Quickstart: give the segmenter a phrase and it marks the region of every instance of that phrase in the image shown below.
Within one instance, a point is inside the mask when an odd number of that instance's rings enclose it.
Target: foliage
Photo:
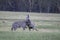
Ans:
[[[30,12],[34,12],[47,13],[59,13],[60,11],[60,1],[58,0],[0,0],[0,10],[3,11],[17,11]]]

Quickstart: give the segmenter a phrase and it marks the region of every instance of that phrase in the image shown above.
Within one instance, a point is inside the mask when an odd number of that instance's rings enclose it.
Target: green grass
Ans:
[[[35,20],[33,21],[37,23],[37,26],[36,27],[40,29],[42,28],[43,29],[59,29],[60,31],[60,21],[56,20],[57,21],[53,20],[55,21],[51,20]]]
[[[48,26],[44,25],[46,26],[42,25],[38,25],[40,26],[37,26],[37,28],[42,29],[59,29],[60,31],[60,26],[58,25],[59,26],[54,25],[56,26]]]
[[[34,20],[32,21],[39,22],[60,22],[60,20]]]
[[[60,22],[56,21],[48,20],[44,21],[42,20],[38,21],[40,20],[34,20],[35,24],[37,24],[37,26],[36,27],[40,29],[42,28],[45,29],[60,29]],[[11,27],[13,22],[14,21],[10,21],[12,20],[5,22],[7,23],[2,23],[1,19],[0,22],[0,27]],[[41,24],[43,25],[40,25]]]
[[[31,32],[24,32],[26,31],[22,32],[24,31],[20,32],[6,32],[0,31],[0,40],[60,40],[60,32],[57,33],[55,32],[50,33],[46,32],[48,33],[44,32],[35,32],[29,31]]]
[[[43,14],[45,13],[41,14],[36,13],[38,14],[34,13],[36,14],[32,13],[31,14],[30,13],[20,12],[0,12],[0,19],[1,17],[0,24],[0,40],[60,40],[60,14]],[[30,14],[31,21],[32,20],[34,22],[35,22],[37,28],[42,30],[36,31],[28,31],[28,29],[24,31],[23,31],[19,29],[16,31],[11,31],[11,27],[13,26],[11,26],[14,21],[18,21],[20,19],[21,21],[21,19],[25,19],[27,14],[28,14]],[[7,19],[8,20],[3,20],[3,19]],[[3,21],[6,21],[4,24]],[[21,18],[21,17],[22,17],[23,18]],[[49,30],[46,30],[47,29]],[[52,29],[53,29],[53,30],[52,31]],[[57,30],[59,31],[56,31]],[[48,32],[47,33],[47,31],[48,31]]]

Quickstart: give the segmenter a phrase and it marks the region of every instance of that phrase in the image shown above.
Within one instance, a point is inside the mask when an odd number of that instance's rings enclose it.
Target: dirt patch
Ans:
[[[56,29],[39,29],[40,32],[60,32],[60,30]]]
[[[38,32],[60,32],[60,30],[56,29],[38,29],[37,33]],[[11,31],[11,28],[9,27],[2,27],[1,26],[0,31]],[[18,32],[23,31],[29,32],[29,30],[28,29],[24,30],[22,28],[18,28],[16,31]],[[37,31],[34,30],[30,30],[35,32]]]

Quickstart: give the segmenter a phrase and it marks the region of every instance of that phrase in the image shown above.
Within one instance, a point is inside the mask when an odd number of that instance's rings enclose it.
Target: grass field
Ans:
[[[26,12],[28,13],[24,12],[2,12],[1,10],[0,15],[0,40],[60,40],[60,14],[51,14],[47,13],[49,14],[44,13],[40,13],[39,15],[39,13],[35,14],[37,13],[33,14],[35,13],[30,13]],[[30,31],[27,29],[23,31],[22,28],[18,28],[16,31],[12,31],[10,30],[11,28],[12,23],[15,21],[24,20],[25,19],[27,14],[31,15],[30,16],[31,21],[35,23],[35,25],[38,30],[39,31],[32,31],[34,30]]]

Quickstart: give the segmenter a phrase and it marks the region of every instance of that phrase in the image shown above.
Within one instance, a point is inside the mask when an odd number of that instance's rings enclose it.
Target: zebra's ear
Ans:
[[[29,16],[29,14],[26,15]]]
[[[26,18],[29,19],[29,13]]]

